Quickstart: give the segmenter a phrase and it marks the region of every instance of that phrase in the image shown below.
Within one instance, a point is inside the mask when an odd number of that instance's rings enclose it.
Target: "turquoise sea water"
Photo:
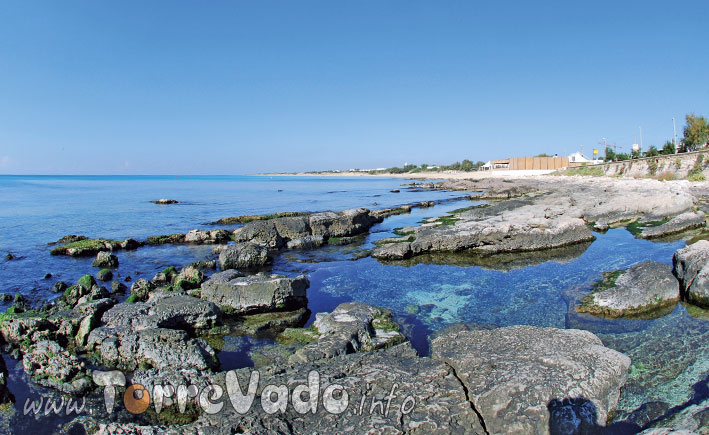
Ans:
[[[390,308],[419,353],[428,354],[428,335],[458,321],[497,326],[524,325],[587,329],[597,334],[607,346],[628,354],[634,360],[630,378],[623,391],[614,429],[627,434],[675,414],[703,397],[709,375],[709,326],[704,313],[681,305],[662,318],[643,320],[610,320],[574,313],[574,302],[585,295],[602,271],[619,269],[649,259],[670,265],[673,252],[684,246],[685,241],[657,242],[635,239],[628,231],[618,229],[596,234],[597,241],[544,256],[521,256],[494,260],[482,265],[466,256],[426,257],[403,263],[383,264],[370,257],[358,258],[380,238],[391,236],[393,230],[473,203],[469,200],[443,201],[464,196],[459,192],[410,192],[399,186],[407,181],[396,179],[292,177],[56,177],[0,176],[0,292],[21,292],[34,304],[56,296],[49,290],[56,280],[74,281],[83,274],[97,272],[90,260],[50,256],[48,243],[68,234],[121,239],[188,231],[195,228],[216,228],[207,224],[222,217],[288,211],[324,211],[359,207],[380,208],[427,200],[442,200],[442,204],[386,219],[359,242],[349,246],[328,246],[312,251],[281,251],[272,268],[277,273],[308,275],[311,285],[308,291],[309,307],[313,313],[331,311],[339,302],[356,301]],[[168,265],[182,266],[193,261],[213,258],[212,246],[166,245],[119,252],[121,280],[128,276],[149,278]],[[250,365],[249,350],[271,344],[268,340],[235,338],[226,345],[220,357],[224,369]],[[47,392],[33,385],[29,394],[22,368],[4,354],[11,369],[11,385],[19,398]],[[29,428],[60,424],[60,420],[33,421],[15,415],[13,424]],[[161,198],[178,199],[182,204],[159,206],[149,201]],[[5,253],[10,252],[18,259],[6,262]],[[47,272],[53,275],[51,279],[42,279]],[[389,192],[397,187],[402,193]]]

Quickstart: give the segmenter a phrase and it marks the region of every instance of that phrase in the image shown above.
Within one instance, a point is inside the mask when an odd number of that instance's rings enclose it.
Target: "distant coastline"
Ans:
[[[449,170],[447,171],[439,171],[408,173],[379,173],[373,174],[368,172],[358,171],[333,171],[311,172],[299,172],[287,173],[281,172],[252,174],[255,176],[300,176],[304,177],[308,176],[313,177],[366,177],[389,178],[416,179],[477,179],[498,177],[511,178],[524,178],[532,176],[545,175],[552,172],[551,170],[514,170],[476,171],[470,172]]]

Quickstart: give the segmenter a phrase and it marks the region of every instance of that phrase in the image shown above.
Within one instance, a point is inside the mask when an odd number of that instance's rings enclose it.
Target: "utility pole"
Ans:
[[[642,130],[641,126],[638,126],[639,130],[640,140],[640,150],[644,149],[643,148],[643,143]]]
[[[679,152],[678,151],[677,146],[677,136],[675,119],[673,116],[672,120],[673,124],[674,137],[674,141],[675,153]]]

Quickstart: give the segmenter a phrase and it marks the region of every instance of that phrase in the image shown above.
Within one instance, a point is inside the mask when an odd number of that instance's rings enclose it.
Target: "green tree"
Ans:
[[[709,126],[705,117],[692,114],[686,114],[686,125],[683,132],[684,136],[682,140],[682,149],[684,152],[693,151],[709,143]]]
[[[668,155],[675,154],[676,150],[675,146],[673,142],[668,140],[664,144],[662,149],[661,154],[666,155]]]
[[[460,167],[461,170],[464,171],[468,172],[473,170],[473,165],[472,161],[468,160],[469,159],[464,159],[461,164]]]
[[[546,153],[540,153],[542,154],[539,154],[535,157],[551,157],[551,155],[549,155]]]
[[[648,150],[645,154],[646,157],[654,157],[659,155],[659,151],[657,149],[654,145],[651,145]]]
[[[630,155],[626,153],[618,153],[616,156],[617,161],[623,161],[630,160]]]
[[[605,150],[605,161],[615,161],[616,159],[616,154],[612,148],[610,147],[606,147]]]

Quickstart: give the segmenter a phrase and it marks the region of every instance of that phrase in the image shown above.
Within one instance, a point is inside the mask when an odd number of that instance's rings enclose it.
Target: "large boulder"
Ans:
[[[307,305],[306,290],[309,285],[308,279],[303,275],[292,278],[281,275],[274,275],[262,273],[249,276],[241,276],[237,273],[225,272],[217,274],[202,284],[201,289],[201,297],[220,306],[223,310],[241,313],[263,312],[277,310],[296,309]]]
[[[392,346],[407,341],[397,324],[392,321],[392,312],[386,309],[367,305],[356,302],[339,304],[331,313],[317,313],[315,322],[309,330],[287,330],[282,334],[282,338],[294,337],[299,331],[302,336],[311,338],[312,342],[297,350],[288,360],[293,363],[311,362],[353,352],[364,351],[371,351]]]
[[[250,269],[258,268],[270,263],[272,260],[267,248],[265,246],[250,242],[244,242],[229,246],[219,254],[219,263],[222,270],[239,268]]]
[[[184,239],[184,243],[206,244],[215,243],[227,243],[230,239],[230,232],[221,229],[208,231],[209,230],[200,230],[194,229],[185,234]]]
[[[612,317],[618,317],[648,313],[665,307],[675,305],[679,298],[679,286],[669,266],[652,261],[646,261],[632,266],[626,271],[618,271],[611,273],[606,273],[604,280],[596,284],[600,291],[596,291],[582,300],[581,304],[577,306],[577,311]]]
[[[709,308],[709,241],[702,240],[675,252],[673,256],[673,273],[679,281],[680,287],[680,293],[683,299],[691,303],[705,308]]]
[[[28,375],[36,382],[41,385],[52,388],[67,394],[74,395],[83,394],[93,387],[85,364],[75,356],[71,354],[54,341],[44,340],[30,346],[23,359],[23,366]]]
[[[620,389],[626,381],[630,358],[603,345],[600,339],[588,331],[518,326],[487,330],[472,330],[462,327],[453,327],[438,334],[431,342],[432,356],[449,364],[466,388],[468,400],[481,416],[488,433],[522,434],[567,433],[583,433],[598,426],[605,426],[619,401]]]
[[[313,214],[309,216],[309,223],[313,235],[321,235],[325,237],[335,237],[352,236],[366,232],[373,225],[381,220],[371,215],[369,209],[363,208],[353,209],[345,210],[338,213],[328,212]]]
[[[97,351],[106,367],[130,370],[145,366],[160,368],[168,367],[205,369],[214,368],[218,365],[214,350],[203,340],[192,337],[194,333],[211,328],[219,322],[220,312],[214,304],[177,292],[155,293],[146,303],[119,303],[104,313],[102,317],[103,325],[92,330],[88,336],[86,348]]]

